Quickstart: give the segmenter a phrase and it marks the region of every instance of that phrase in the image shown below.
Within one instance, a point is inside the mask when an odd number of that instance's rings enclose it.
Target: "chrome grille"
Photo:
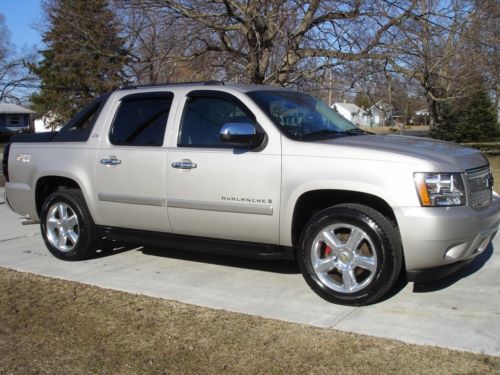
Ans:
[[[466,175],[469,188],[471,205],[474,207],[485,207],[490,205],[492,200],[492,184],[493,180],[489,165],[483,167],[472,169],[466,171]]]

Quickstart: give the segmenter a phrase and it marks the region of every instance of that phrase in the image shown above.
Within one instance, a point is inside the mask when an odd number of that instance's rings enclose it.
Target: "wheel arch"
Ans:
[[[397,220],[394,211],[388,202],[384,199],[372,194],[358,191],[331,189],[320,189],[303,192],[295,202],[291,223],[291,234],[292,246],[295,247],[306,224],[313,214],[323,209],[336,205],[350,203],[361,204],[371,208],[379,212],[397,227]]]
[[[85,197],[85,194],[80,184],[74,179],[69,177],[57,175],[48,175],[38,178],[36,183],[35,192],[35,197],[36,211],[39,218],[40,216],[42,207],[47,197],[56,191],[62,189],[76,189],[81,190]]]

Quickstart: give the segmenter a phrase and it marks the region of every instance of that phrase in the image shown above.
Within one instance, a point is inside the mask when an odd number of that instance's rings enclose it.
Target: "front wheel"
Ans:
[[[48,249],[55,257],[65,260],[79,260],[87,258],[91,256],[95,253],[97,244],[97,230],[86,204],[83,195],[80,190],[72,189],[56,191],[47,198],[42,207],[40,216],[41,220],[41,230],[44,241]]]
[[[315,214],[308,222],[303,232],[299,243],[298,260],[303,276],[310,287],[320,296],[330,302],[348,305],[364,305],[372,303],[379,299],[393,287],[400,273],[402,264],[402,247],[398,231],[390,221],[378,212],[368,207],[357,204],[344,204],[331,207]]]

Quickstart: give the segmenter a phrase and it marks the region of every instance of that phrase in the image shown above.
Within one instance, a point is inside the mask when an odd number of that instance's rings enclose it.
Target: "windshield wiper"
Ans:
[[[319,137],[325,135],[333,135],[344,134],[344,132],[335,130],[328,129],[324,129],[322,130],[321,130],[309,133],[299,137],[299,140],[304,140],[308,138],[315,137]]]
[[[352,128],[354,129],[350,129],[342,132],[345,134],[353,135],[370,134],[374,134],[374,133],[367,131],[364,130],[359,128]]]
[[[325,129],[309,133],[299,137],[299,140],[303,140],[315,137],[317,137],[335,135],[355,135],[370,134],[374,134],[374,133],[366,131],[362,129],[358,128],[348,129],[350,130],[341,131],[339,130]]]

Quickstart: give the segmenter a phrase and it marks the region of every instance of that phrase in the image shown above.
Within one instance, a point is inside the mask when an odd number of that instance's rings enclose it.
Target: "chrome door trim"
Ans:
[[[271,216],[273,215],[273,205],[240,204],[236,203],[198,201],[181,199],[168,199],[167,203],[167,207],[172,208],[178,208],[200,210],[213,211],[239,213]]]
[[[129,204],[142,205],[152,206],[165,207],[166,205],[166,199],[157,197],[148,197],[134,196],[114,194],[100,193],[99,192],[98,197],[99,201],[103,201],[108,202]]]

